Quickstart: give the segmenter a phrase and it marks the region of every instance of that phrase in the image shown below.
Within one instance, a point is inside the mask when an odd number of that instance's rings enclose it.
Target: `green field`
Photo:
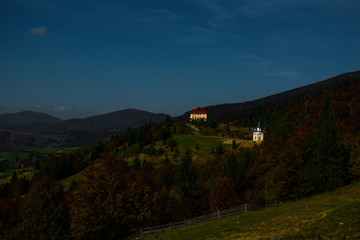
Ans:
[[[34,148],[32,149],[26,149],[21,151],[9,152],[0,152],[0,161],[5,160],[9,160],[10,162],[14,162],[17,160],[15,159],[23,160],[27,158],[32,152],[36,152],[42,154],[51,154],[70,153],[75,151],[79,148]]]
[[[141,239],[190,239],[194,240],[207,239],[228,239],[232,240],[239,239],[268,239],[271,237],[286,239],[316,239],[317,234],[321,235],[322,239],[339,239],[339,234],[345,234],[347,239],[360,239],[360,182],[323,194],[306,199],[281,204],[280,206],[268,208],[257,212],[249,212],[245,214],[233,216],[213,221],[187,227],[166,233]]]
[[[217,143],[219,143],[220,139],[219,137],[211,136],[204,136],[190,135],[182,134],[180,135],[173,135],[174,140],[179,144],[179,146],[182,150],[186,148],[191,148],[189,149],[195,150],[196,148],[197,143],[199,147],[201,149],[212,151],[211,150],[211,149],[216,147]]]
[[[45,149],[37,148],[32,149],[26,149],[21,151],[13,152],[0,152],[0,161],[4,161],[7,160],[9,164],[9,168],[6,169],[2,172],[0,172],[0,184],[2,184],[10,181],[14,171],[18,172],[18,178],[23,176],[27,178],[27,179],[31,179],[34,174],[33,168],[24,169],[20,169],[19,162],[28,158],[31,154],[35,152],[40,154],[40,156],[44,156],[53,154],[70,153],[75,151],[79,148],[43,148]]]
[[[27,169],[23,169],[9,170],[5,172],[0,172],[0,185],[5,183],[10,182],[13,175],[14,171],[16,171],[18,175],[18,177],[24,177],[29,180],[33,178],[34,174],[34,172],[33,168],[29,168]]]
[[[39,148],[27,149],[24,151],[29,152],[37,152],[41,154],[54,154],[67,153],[71,153],[77,150],[79,148],[75,147],[72,147],[74,148]]]
[[[69,190],[71,184],[73,180],[77,181],[82,178],[84,178],[84,175],[83,177],[82,172],[78,173],[67,178],[59,182],[63,185],[64,189],[65,190]]]
[[[216,149],[217,145],[222,144],[222,139],[219,137],[211,136],[207,136],[187,135],[183,134],[181,135],[173,135],[173,139],[179,144],[178,147],[180,154],[184,153],[186,148],[190,148],[191,152],[192,150],[193,158],[194,162],[203,163],[205,163],[211,155],[214,150]],[[224,145],[224,149],[229,148],[229,146]]]
[[[0,152],[0,161],[8,160],[9,162],[10,168],[13,169],[18,167],[17,159],[20,161],[26,159],[29,155],[31,153],[25,152]]]

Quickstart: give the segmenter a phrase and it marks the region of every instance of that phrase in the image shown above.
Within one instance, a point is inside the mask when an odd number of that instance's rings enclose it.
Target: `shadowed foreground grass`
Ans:
[[[269,208],[256,212],[250,212],[245,215],[239,215],[191,226],[167,233],[149,237],[142,239],[193,239],[191,240],[204,239],[269,239],[269,237],[280,237],[284,240],[289,239],[316,239],[316,235],[319,233],[323,239],[339,239],[339,234],[346,234],[346,239],[360,239],[360,183],[355,183],[339,189],[335,191],[326,193],[309,198],[293,202],[284,203],[279,206]]]

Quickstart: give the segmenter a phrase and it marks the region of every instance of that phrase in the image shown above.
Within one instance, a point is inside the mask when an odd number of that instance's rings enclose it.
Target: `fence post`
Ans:
[[[246,202],[244,208],[245,206],[245,210],[244,210],[246,215],[247,211],[247,204]]]
[[[187,219],[185,219],[185,226],[187,226]]]
[[[142,226],[140,230],[140,235],[143,236],[143,231]]]
[[[169,222],[169,231],[171,231],[171,222]]]
[[[220,217],[220,211],[218,209],[218,220]]]

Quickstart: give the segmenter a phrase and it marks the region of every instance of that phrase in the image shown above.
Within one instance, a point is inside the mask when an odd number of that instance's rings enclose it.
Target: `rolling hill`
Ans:
[[[13,124],[25,124],[30,123],[39,122],[47,124],[54,124],[64,121],[57,118],[56,118],[44,113],[28,111],[21,111],[23,112],[13,113],[0,114],[0,127],[2,127]]]
[[[103,140],[112,135],[124,133],[128,128],[137,127],[146,123],[160,123],[166,119],[166,115],[154,113],[133,109],[132,108],[101,115],[94,116],[83,119],[72,119],[64,121],[43,113],[29,112],[21,112],[13,114],[0,114],[0,150],[7,150],[34,147],[62,147],[79,146],[94,143]]]

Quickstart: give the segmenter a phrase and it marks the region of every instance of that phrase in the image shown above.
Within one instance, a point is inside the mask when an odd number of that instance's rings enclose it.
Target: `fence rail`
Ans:
[[[248,212],[249,211],[254,211],[259,210],[264,207],[262,206],[247,204],[242,205],[238,206],[232,208],[216,212],[211,213],[206,215],[200,216],[190,219],[185,219],[185,220],[173,223],[169,222],[169,224],[162,225],[142,228],[136,232],[129,236],[123,240],[128,240],[133,239],[140,236],[146,236],[159,234],[180,228],[191,225],[195,225],[203,222],[221,218],[229,216]]]

